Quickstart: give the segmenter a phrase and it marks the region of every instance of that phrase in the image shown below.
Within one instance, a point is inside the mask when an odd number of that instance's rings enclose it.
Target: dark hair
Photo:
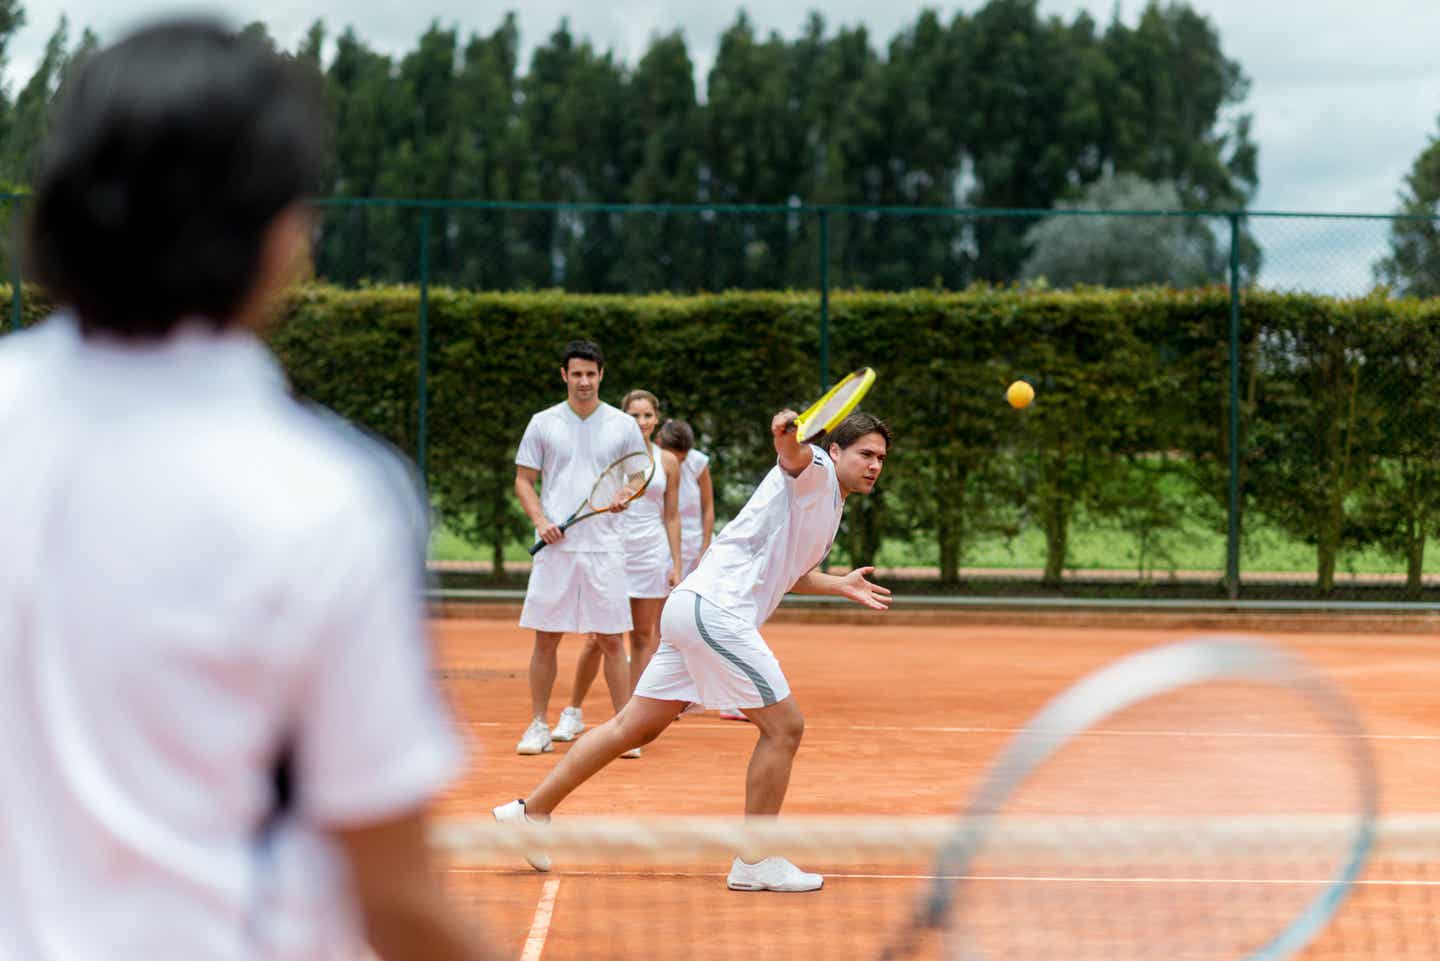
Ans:
[[[884,421],[873,415],[857,410],[843,419],[823,440],[822,446],[826,448],[833,444],[846,450],[864,436],[871,433],[878,433],[884,438],[887,452],[892,442],[892,433],[890,428]]]
[[[598,345],[588,340],[574,340],[567,344],[562,353],[562,369],[568,371],[568,366],[571,359],[582,359],[594,361],[598,368],[603,371],[604,367],[603,353]]]
[[[76,308],[83,327],[136,338],[162,338],[186,317],[199,317],[220,328],[243,306],[256,281],[266,231],[279,213],[318,187],[328,145],[326,112],[317,74],[259,43],[208,20],[171,20],[150,26],[87,59],[64,86],[39,163],[27,226],[27,266],[58,300]]]
[[[656,441],[662,448],[680,453],[687,454],[694,447],[695,439],[693,430],[689,424],[682,420],[671,419],[664,422],[657,430],[655,435]]]

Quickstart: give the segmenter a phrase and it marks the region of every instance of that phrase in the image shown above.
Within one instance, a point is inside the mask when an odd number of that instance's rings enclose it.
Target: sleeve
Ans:
[[[634,417],[622,412],[620,416],[627,422],[618,433],[622,439],[613,457],[612,461],[636,452],[647,452],[647,446],[644,435]]]
[[[707,468],[710,460],[710,456],[702,451],[692,448],[686,458],[685,465],[694,465],[689,467],[692,476],[697,477]]]
[[[790,478],[793,491],[798,500],[811,500],[828,492],[837,485],[833,462],[827,453],[817,446],[810,445],[812,463],[796,477]],[[781,474],[789,479],[790,475],[782,469]]]
[[[408,546],[404,520],[383,506],[348,513],[336,530],[349,528],[351,536],[338,533],[339,555],[349,561],[328,583],[312,624],[312,651],[297,705],[293,744],[298,808],[307,819],[331,827],[358,826],[392,818],[427,803],[464,771],[465,748],[433,675],[433,654],[423,612],[422,575]]]
[[[538,414],[530,419],[517,450],[515,462],[517,466],[543,471],[544,455],[543,429]]]

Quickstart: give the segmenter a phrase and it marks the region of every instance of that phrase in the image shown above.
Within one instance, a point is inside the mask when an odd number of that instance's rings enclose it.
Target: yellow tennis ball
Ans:
[[[1017,380],[1010,385],[1006,392],[1006,397],[1011,406],[1017,409],[1022,409],[1028,406],[1034,398],[1035,392],[1030,384],[1022,380]]]

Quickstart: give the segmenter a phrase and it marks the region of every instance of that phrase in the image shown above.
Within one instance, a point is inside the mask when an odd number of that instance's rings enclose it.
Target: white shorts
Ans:
[[[629,631],[633,626],[626,588],[623,552],[568,552],[549,547],[535,555],[519,623],[520,627],[545,632],[619,634]]]
[[[661,614],[660,646],[636,685],[635,695],[658,699],[690,702],[692,709],[758,708],[778,703],[790,695],[790,688],[777,660],[754,625],[687,590],[678,590],[670,595]]]
[[[668,540],[662,527],[657,531],[649,531],[638,537],[626,537],[625,542],[625,569],[629,598],[665,598],[669,592],[668,576],[671,568],[671,558]]]

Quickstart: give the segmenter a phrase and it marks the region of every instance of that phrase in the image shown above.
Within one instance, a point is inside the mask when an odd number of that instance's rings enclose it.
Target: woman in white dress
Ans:
[[[681,579],[681,526],[678,504],[681,486],[680,460],[652,440],[659,422],[659,401],[651,392],[636,388],[625,395],[620,409],[634,417],[644,436],[655,467],[646,491],[619,517],[623,533],[628,594],[633,623],[630,639],[630,680],[631,692],[659,645],[659,618],[669,592]],[[554,740],[570,741],[585,729],[581,705],[600,668],[603,652],[592,636],[587,641],[578,661],[571,700],[551,735]],[[625,753],[624,757],[640,757],[640,748]]]
[[[680,489],[678,503],[681,528],[681,577],[688,576],[708,547],[712,538],[714,525],[713,487],[709,468],[709,456],[694,447],[694,431],[687,422],[672,419],[665,422],[657,432],[656,439],[662,449],[673,454],[680,463]]]

